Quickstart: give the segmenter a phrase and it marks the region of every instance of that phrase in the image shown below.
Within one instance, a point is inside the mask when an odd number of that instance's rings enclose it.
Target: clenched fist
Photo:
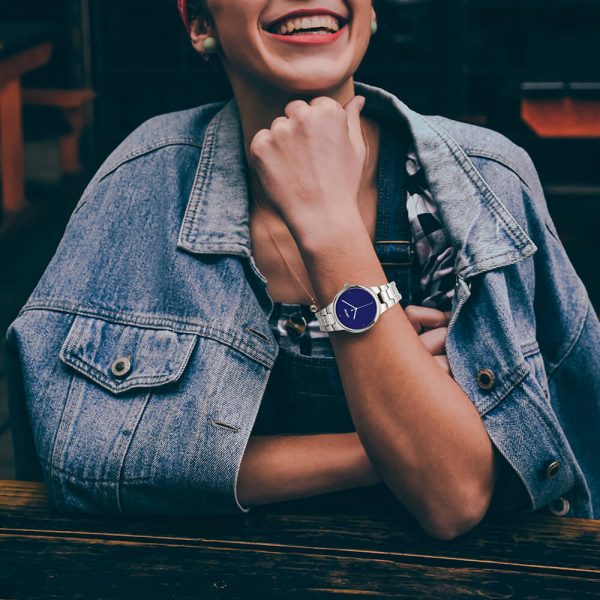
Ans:
[[[351,218],[360,219],[358,196],[366,155],[366,148],[360,125],[360,112],[364,105],[365,97],[355,96],[344,106],[330,97],[322,96],[309,101],[295,100],[285,106],[285,115],[275,118],[269,129],[261,129],[255,135],[249,147],[249,164],[255,171],[266,194],[285,220],[292,234],[301,235],[316,223],[334,223],[338,220]]]

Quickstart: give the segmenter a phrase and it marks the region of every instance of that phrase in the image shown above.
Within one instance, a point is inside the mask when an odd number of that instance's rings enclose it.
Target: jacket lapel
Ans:
[[[380,88],[355,81],[355,92],[366,97],[365,113],[374,118],[381,117],[407,123],[415,144],[415,149],[424,171],[431,192],[456,252],[455,270],[460,277],[467,278],[482,272],[517,262],[536,252],[537,248],[486,182],[454,138],[438,125],[412,110],[392,94]],[[233,97],[209,122],[204,139],[194,181],[179,234],[178,247],[196,253],[227,253],[248,257],[252,254],[249,231],[247,170],[240,117]]]
[[[243,149],[243,139],[240,119],[236,104],[232,99],[210,120],[204,138],[196,173],[179,234],[177,247],[199,254],[225,253],[249,257],[251,245],[249,231],[249,200],[246,176],[246,161]]]
[[[382,89],[356,82],[355,93],[365,95],[372,114],[398,120],[405,120],[413,137],[416,153],[423,168],[428,185],[456,252],[455,270],[460,277],[467,278],[478,273],[517,262],[533,254],[538,249],[479,173],[456,140],[446,131],[422,115],[412,110],[392,94]]]

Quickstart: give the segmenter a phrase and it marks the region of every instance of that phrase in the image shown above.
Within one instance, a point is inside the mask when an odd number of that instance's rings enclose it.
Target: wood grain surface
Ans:
[[[535,513],[487,517],[477,528],[450,542],[436,541],[425,535],[384,486],[375,486],[253,508],[249,514],[202,517],[122,516],[60,514],[49,505],[42,483],[0,481],[0,598],[334,598],[358,596],[384,598],[489,598],[568,599],[600,597],[600,521],[559,517]]]

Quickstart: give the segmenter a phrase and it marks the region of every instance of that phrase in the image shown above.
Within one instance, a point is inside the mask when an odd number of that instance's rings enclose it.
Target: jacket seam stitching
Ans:
[[[219,112],[207,128],[201,148],[201,153],[198,161],[198,165],[193,184],[191,193],[192,197],[189,208],[186,212],[182,226],[182,235],[191,243],[195,243],[198,238],[198,233],[193,226],[198,223],[198,215],[201,209],[201,201],[202,197],[205,193],[205,189],[213,166],[215,139],[217,129],[223,114]]]
[[[577,334],[574,336],[572,341],[568,348],[566,349],[564,354],[552,369],[547,375],[548,382],[553,377],[555,373],[566,359],[576,345],[580,339],[583,332],[585,323],[591,310],[591,304],[588,302],[586,310],[583,315]]]
[[[75,474],[61,467],[58,467],[45,459],[41,459],[41,462],[52,472],[57,472],[66,475],[67,477],[77,481],[83,482],[102,483],[110,484],[114,486],[116,482],[114,479],[106,478],[97,478],[83,477]],[[118,483],[128,483],[138,481],[147,481],[152,480],[152,476],[146,477],[120,479]]]
[[[465,151],[469,157],[477,157],[492,160],[501,164],[516,174],[523,183],[528,187],[530,187],[525,177],[514,164],[506,160],[506,157],[503,156],[490,151],[480,150],[476,150],[472,151]]]
[[[116,324],[136,326],[141,326],[150,328],[161,329],[168,328],[175,333],[193,335],[201,335],[208,330],[226,333],[226,331],[215,328],[206,322],[197,322],[176,320],[171,318],[161,318],[153,317],[150,319],[133,315],[128,315],[125,317],[118,316],[103,307],[96,307],[98,312],[80,308],[73,308],[65,306],[56,306],[51,303],[40,302],[40,303],[29,305],[21,310],[17,318],[28,312],[39,310],[47,310],[84,317],[100,319]],[[182,328],[186,326],[193,327],[193,332]]]
[[[49,310],[66,314],[72,314],[83,317],[99,319],[118,324],[144,327],[158,329],[167,329],[177,334],[198,336],[214,340],[231,348],[247,356],[252,360],[271,369],[274,358],[262,345],[257,351],[257,345],[245,343],[241,337],[226,330],[218,329],[207,323],[192,323],[178,322],[171,319],[154,320],[150,323],[144,319],[118,317],[112,314],[103,314],[105,309],[100,308],[101,313],[76,309],[59,308],[44,304],[21,309],[17,318],[26,312],[37,310]],[[180,329],[186,325],[193,327],[193,331]],[[242,344],[233,342],[236,337],[242,340]]]
[[[96,182],[99,183],[109,175],[126,163],[164,147],[176,145],[184,145],[201,148],[201,146],[198,141],[191,138],[168,138],[152,145],[143,147],[126,155],[118,160],[118,161],[115,165],[111,165],[105,173],[100,174]]]
[[[117,476],[116,489],[116,497],[118,509],[122,514],[126,514],[123,508],[123,482],[129,480],[123,476],[125,468],[125,463],[131,447],[133,443],[133,440],[142,420],[144,414],[153,395],[153,390],[149,390],[145,395],[143,405],[137,412],[135,425],[132,429],[131,435],[128,437],[127,442],[123,451]]]

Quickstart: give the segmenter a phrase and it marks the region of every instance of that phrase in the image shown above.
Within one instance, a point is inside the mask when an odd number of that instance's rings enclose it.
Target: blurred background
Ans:
[[[0,331],[2,336],[32,291],[56,249],[70,215],[86,185],[108,154],[136,127],[154,115],[230,98],[232,93],[224,76],[211,68],[192,49],[173,0],[29,0],[25,2],[0,1]],[[488,127],[503,133],[530,153],[540,176],[552,217],[570,258],[588,290],[596,311],[600,313],[600,281],[596,262],[600,252],[600,55],[600,0],[381,0],[375,2],[379,27],[355,79],[388,89],[419,113],[440,115]],[[0,479],[14,479],[3,360],[0,356]]]

